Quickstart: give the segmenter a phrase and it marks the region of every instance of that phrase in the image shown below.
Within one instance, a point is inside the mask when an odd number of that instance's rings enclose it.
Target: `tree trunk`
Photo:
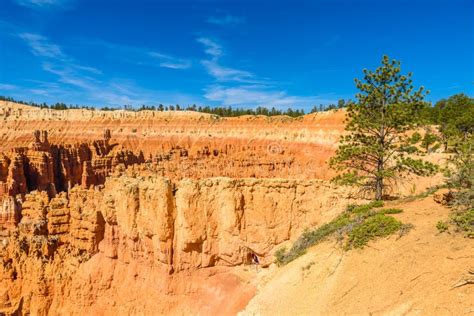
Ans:
[[[375,199],[378,200],[382,200],[383,192],[383,177],[379,176],[376,177],[375,190]]]

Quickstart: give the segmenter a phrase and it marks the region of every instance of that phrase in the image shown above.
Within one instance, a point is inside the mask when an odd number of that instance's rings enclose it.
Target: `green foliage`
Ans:
[[[265,107],[258,107],[255,109],[250,108],[246,109],[242,108],[237,108],[218,106],[196,106],[195,104],[185,107],[178,104],[174,105],[164,106],[162,103],[157,106],[153,105],[143,105],[139,107],[134,107],[128,104],[121,107],[107,107],[109,106],[100,107],[100,109],[106,111],[113,111],[123,109],[129,111],[133,111],[137,112],[146,110],[151,111],[195,111],[203,113],[215,114],[221,117],[235,117],[245,115],[256,115],[273,116],[284,115],[295,118],[305,115],[305,111],[302,109],[294,109],[290,107],[286,110],[279,110],[274,107],[270,109]],[[39,104],[32,102],[25,102],[20,100],[16,100],[11,97],[0,96],[0,100],[14,102],[42,108],[49,108],[58,110],[75,109],[83,109],[94,110],[99,107],[88,106],[70,105],[59,103],[49,105],[45,103]],[[322,111],[327,111],[339,108],[340,106],[351,103],[349,101],[339,100],[338,105],[332,104],[325,106],[321,105],[319,109]]]
[[[284,247],[277,250],[274,255],[275,255],[275,259],[276,263],[280,266],[284,264],[285,264],[286,257],[285,256],[286,252],[286,248]]]
[[[425,161],[421,159],[416,159],[409,157],[402,157],[404,156],[398,158],[397,165],[397,170],[402,171],[407,171],[407,172],[421,176],[427,176],[431,175],[435,173],[439,170],[438,166],[430,162]]]
[[[384,214],[398,214],[403,212],[403,210],[402,209],[394,208],[391,208],[387,209],[383,209],[379,211],[379,213]]]
[[[474,136],[468,135],[465,141],[456,144],[454,148],[455,153],[449,160],[449,167],[446,171],[446,181],[449,188],[453,190],[452,193],[453,197],[449,204],[453,209],[453,213],[451,214],[449,223],[453,225],[456,231],[464,233],[468,238],[474,238],[474,158]]]
[[[441,221],[441,220],[437,222],[436,227],[440,233],[442,233],[448,231],[449,227],[447,222],[445,221]]]
[[[310,231],[305,231],[300,237],[294,244],[290,250],[286,253],[286,249],[280,249],[275,253],[276,259],[277,264],[282,265],[292,261],[298,257],[306,253],[307,248],[316,244],[324,240],[336,232],[350,223],[350,218],[349,214],[345,213],[336,218],[336,219],[314,230]]]
[[[340,174],[336,176],[332,179],[333,182],[339,185],[363,185],[365,177],[361,176],[359,176],[357,172],[353,171],[354,172],[348,171],[350,172],[345,172]]]
[[[415,146],[408,145],[404,146],[401,146],[400,148],[400,152],[404,152],[408,154],[413,154],[418,153],[418,148]]]
[[[429,110],[425,115],[432,124],[438,124],[442,137],[442,141],[444,144],[446,150],[448,150],[450,146],[454,146],[460,139],[465,140],[468,136],[474,134],[474,98],[471,98],[464,94],[458,94],[452,96],[447,99],[443,99],[437,102],[434,107]]]
[[[462,211],[458,211],[452,214],[451,219],[452,222],[455,226],[457,230],[465,234],[465,236],[470,238],[474,238],[474,208],[472,209]]]
[[[454,197],[450,204],[455,210],[466,211],[474,208],[474,136],[470,135],[466,141],[458,144],[454,147],[455,154],[448,160],[449,166],[446,170],[446,181],[449,188],[454,189],[453,194]]]
[[[348,240],[346,246],[347,249],[354,248],[361,248],[365,246],[369,241],[378,237],[385,237],[390,235],[397,231],[401,228],[402,223],[394,218],[380,213],[378,213],[370,217],[361,224],[357,226],[350,232],[348,236]]]
[[[346,128],[347,134],[341,138],[339,146],[335,156],[330,159],[330,166],[343,174],[334,180],[349,183],[352,179],[352,184],[360,186],[368,191],[375,192],[375,199],[380,200],[387,186],[401,173],[407,173],[430,174],[434,169],[431,164],[416,162],[414,158],[409,159],[404,157],[406,149],[410,142],[406,132],[420,125],[423,121],[422,113],[426,106],[423,100],[425,93],[423,87],[417,90],[412,86],[411,74],[402,75],[399,62],[384,56],[382,60],[382,65],[374,71],[364,70],[364,76],[363,80],[356,79],[356,85],[360,92],[357,96],[358,102],[348,104],[347,109],[347,121]]]
[[[348,205],[347,210],[349,212],[356,214],[365,214],[372,210],[374,208],[381,207],[384,205],[383,201],[379,200],[375,200],[377,201],[373,201],[367,204],[359,205],[352,204]]]
[[[424,148],[427,153],[430,152],[430,146],[434,144],[435,144],[438,139],[438,137],[430,132],[431,131],[427,131],[424,136],[421,142],[421,146]]]
[[[353,248],[359,248],[365,246],[367,242],[378,237],[388,236],[398,230],[400,231],[400,235],[405,234],[413,225],[406,225],[385,214],[395,214],[403,211],[399,209],[383,209],[378,211],[374,209],[384,206],[383,201],[375,201],[362,205],[348,205],[346,211],[330,222],[323,225],[313,230],[308,230],[303,233],[288,251],[284,247],[275,252],[276,263],[279,265],[287,264],[305,253],[308,248],[321,242],[333,236],[339,236],[340,239],[346,239],[345,250]]]
[[[456,144],[454,149],[455,153],[448,161],[449,167],[446,171],[447,181],[446,181],[449,187],[464,190],[473,189],[474,183],[474,136],[470,136],[466,141]]]
[[[415,132],[409,139],[409,143],[413,145],[419,143],[422,138],[421,134],[417,132]]]

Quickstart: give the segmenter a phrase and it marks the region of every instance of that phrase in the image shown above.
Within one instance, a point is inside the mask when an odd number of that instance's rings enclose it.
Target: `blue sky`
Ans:
[[[0,94],[27,101],[106,106],[156,104],[256,106],[308,108],[318,104],[334,103],[341,98],[352,98],[356,92],[354,78],[361,77],[363,68],[376,68],[383,54],[402,61],[402,70],[414,72],[414,85],[423,85],[432,92],[426,99],[433,102],[461,91],[474,96],[474,0],[331,1],[189,1],[21,0],[0,0]]]

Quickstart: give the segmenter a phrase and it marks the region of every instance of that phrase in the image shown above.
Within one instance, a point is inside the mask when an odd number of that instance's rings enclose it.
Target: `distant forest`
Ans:
[[[0,100],[13,102],[46,109],[64,110],[71,109],[103,110],[108,111],[121,110],[136,111],[136,112],[145,110],[158,111],[192,111],[213,114],[223,117],[234,117],[244,115],[258,115],[273,116],[284,115],[292,117],[298,117],[307,114],[303,109],[295,109],[289,108],[286,110],[279,110],[274,107],[270,108],[260,106],[254,109],[238,108],[218,106],[199,106],[195,105],[181,106],[179,104],[166,106],[162,104],[149,106],[147,105],[143,105],[139,107],[134,107],[130,105],[125,105],[121,107],[99,107],[75,105],[60,103],[51,104],[30,102],[26,102],[21,100],[17,100],[11,97],[0,96]],[[352,101],[340,100],[335,104],[314,106],[309,113],[321,112],[344,108]]]
[[[0,96],[0,100],[9,101],[41,108],[46,108],[58,110],[75,109],[100,110],[111,111],[123,109],[136,112],[145,110],[158,111],[193,111],[212,114],[222,117],[234,117],[244,115],[258,115],[273,116],[284,115],[292,117],[299,117],[308,114],[302,109],[295,109],[279,110],[273,107],[269,108],[260,106],[254,109],[237,108],[218,106],[204,106],[190,105],[186,107],[178,105],[174,105],[164,106],[162,103],[157,106],[151,106],[143,105],[139,107],[134,107],[130,105],[125,105],[122,107],[100,107],[73,105],[68,105],[64,103],[47,104],[43,103],[27,102],[15,99],[11,97]],[[429,123],[443,125],[444,121],[453,117],[463,118],[463,123],[467,129],[473,129],[471,120],[469,116],[473,115],[472,110],[474,99],[464,94],[456,94],[446,99],[442,99],[432,105],[426,101],[423,115]],[[335,104],[314,106],[309,113],[322,112],[345,108],[354,101],[341,99]]]

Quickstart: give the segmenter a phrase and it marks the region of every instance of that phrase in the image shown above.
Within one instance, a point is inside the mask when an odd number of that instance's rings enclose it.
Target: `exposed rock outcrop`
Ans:
[[[271,117],[259,116],[225,117],[190,111],[106,111],[78,109],[64,110],[40,109],[10,102],[0,101],[0,151],[7,151],[20,146],[26,147],[31,141],[31,136],[34,130],[49,130],[48,138],[51,144],[88,143],[96,139],[104,139],[104,129],[110,130],[115,143],[134,152],[143,151],[145,158],[158,161],[163,175],[172,179],[214,177],[219,176],[236,177],[312,179],[329,179],[334,174],[327,168],[326,161],[335,151],[337,141],[344,130],[344,111],[333,111],[307,115],[297,118],[282,116]]]
[[[333,216],[345,206],[347,193],[322,181],[237,179],[219,178],[199,180],[183,180],[176,184],[165,178],[132,169],[115,173],[103,186],[87,189],[77,186],[52,198],[45,192],[36,191],[26,195],[19,224],[3,228],[0,253],[3,263],[0,273],[2,287],[10,289],[0,303],[0,311],[22,310],[40,314],[49,313],[96,311],[103,303],[98,298],[107,296],[107,309],[111,311],[140,312],[134,304],[133,309],[119,309],[120,303],[128,293],[124,282],[131,282],[131,287],[137,287],[140,279],[129,280],[124,274],[129,268],[141,275],[149,272],[148,278],[161,280],[155,286],[161,289],[150,293],[147,287],[139,289],[135,295],[150,296],[155,300],[153,307],[148,306],[147,312],[161,312],[172,309],[171,304],[177,303],[168,296],[191,295],[188,299],[182,299],[180,304],[189,304],[189,300],[195,298],[183,284],[183,278],[193,271],[193,278],[209,272],[250,263],[249,254],[258,253],[263,266],[271,262],[275,247],[297,236],[304,228]],[[210,299],[225,300],[233,291],[218,296],[207,293]],[[205,292],[205,285],[193,284],[195,294]],[[212,278],[213,272],[204,278]],[[231,280],[234,274],[226,274]]]
[[[0,199],[6,196],[14,196],[35,190],[47,192],[51,198],[61,191],[66,191],[73,186],[79,184],[86,188],[92,185],[103,184],[108,174],[119,164],[126,166],[144,162],[144,158],[142,153],[135,154],[129,150],[119,149],[114,145],[109,143],[111,137],[110,130],[105,130],[104,139],[85,143],[70,145],[56,144],[50,145],[47,131],[36,130],[34,134],[34,139],[27,148],[15,148],[4,154],[0,159]]]

